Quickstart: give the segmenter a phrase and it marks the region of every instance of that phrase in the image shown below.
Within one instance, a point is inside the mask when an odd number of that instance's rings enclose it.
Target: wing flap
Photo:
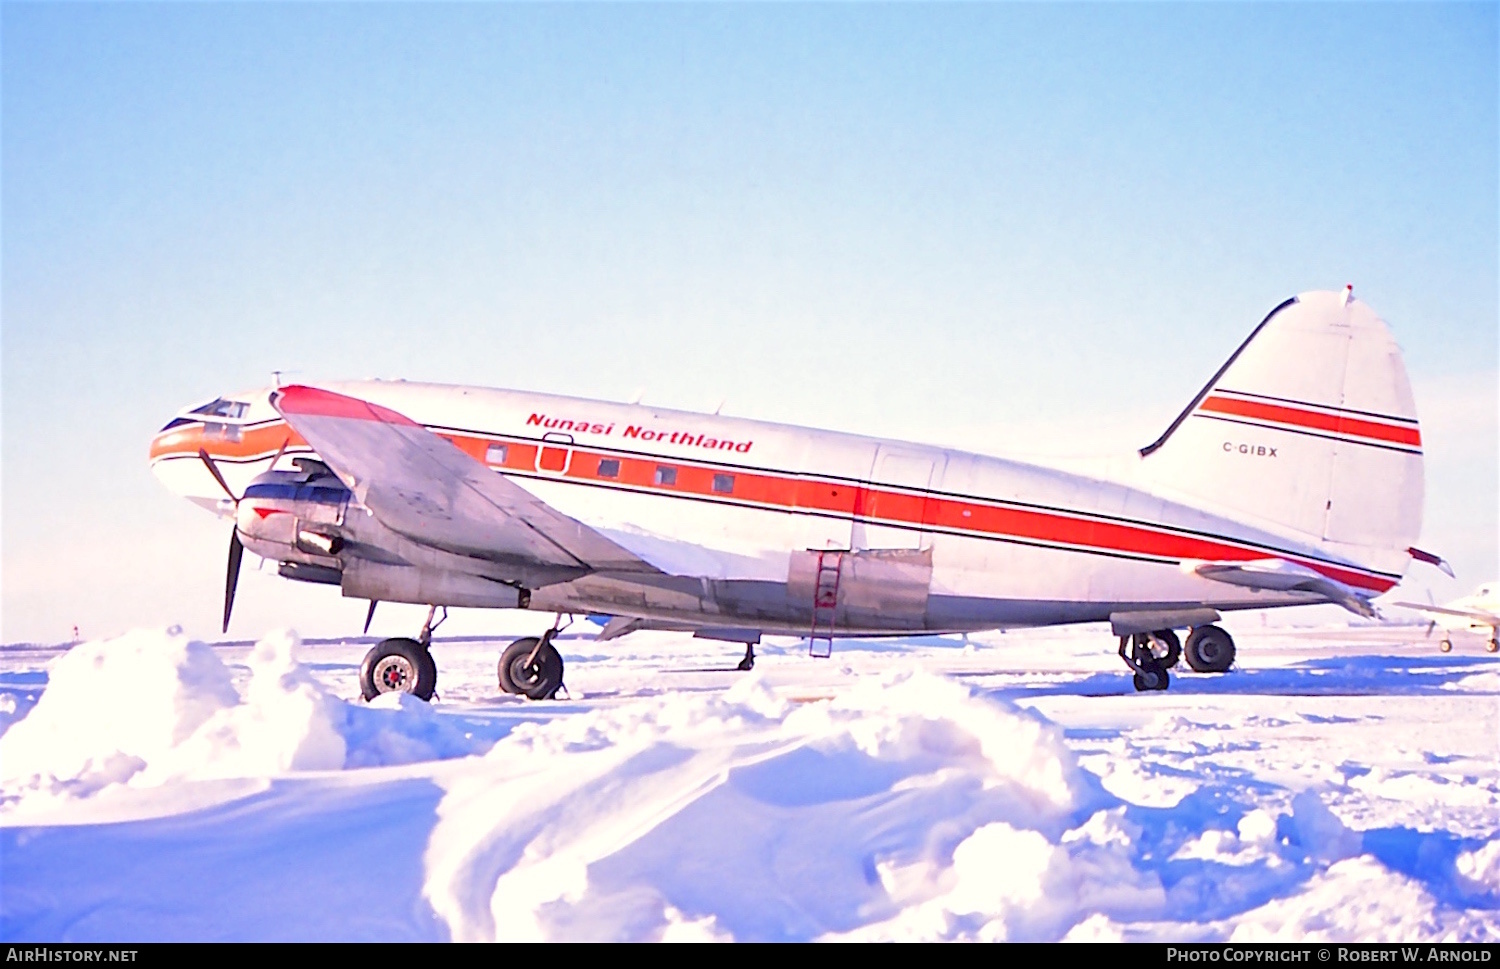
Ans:
[[[456,553],[494,560],[546,564],[582,574],[593,571],[658,572],[656,568],[584,524],[560,512],[442,438],[403,415],[377,404],[316,388],[296,385],[276,389],[270,400],[292,428],[306,440],[371,513],[392,530],[416,542]]]

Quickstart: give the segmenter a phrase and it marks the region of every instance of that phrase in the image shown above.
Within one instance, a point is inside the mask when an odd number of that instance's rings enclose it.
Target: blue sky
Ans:
[[[279,368],[303,380],[382,376],[516,387],[705,409],[726,398],[726,413],[994,450],[1134,447],[1152,440],[1257,321],[1286,295],[1348,283],[1391,323],[1406,352],[1429,445],[1427,544],[1455,561],[1458,582],[1412,573],[1446,598],[1497,574],[1498,171],[1496,4],[496,5],[3,4],[0,353],[4,405],[0,638],[54,640],[180,621],[196,635],[216,632],[227,528],[160,489],[144,463],[149,436],[184,403],[263,384]],[[247,636],[283,623],[313,634],[351,631],[363,610],[335,594],[253,575],[242,587],[235,629]]]

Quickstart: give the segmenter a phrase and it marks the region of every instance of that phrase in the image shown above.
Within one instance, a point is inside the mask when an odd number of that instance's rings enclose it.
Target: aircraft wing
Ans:
[[[1396,602],[1391,605],[1424,612],[1458,617],[1471,620],[1475,620],[1492,625],[1500,624],[1500,615],[1483,609],[1459,609],[1428,604],[1421,604],[1406,602]]]
[[[1182,569],[1206,578],[1239,586],[1272,591],[1296,591],[1316,594],[1361,616],[1372,619],[1376,612],[1364,596],[1351,587],[1323,575],[1310,568],[1277,557],[1247,561],[1183,561]]]
[[[274,390],[270,401],[371,513],[390,529],[417,543],[488,560],[543,567],[561,581],[594,571],[659,573],[657,569],[586,525],[554,509],[523,488],[405,416],[374,403],[312,387],[293,385]]]

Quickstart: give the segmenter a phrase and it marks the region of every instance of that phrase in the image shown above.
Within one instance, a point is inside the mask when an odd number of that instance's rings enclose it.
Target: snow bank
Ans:
[[[1496,896],[1500,901],[1500,838],[1496,838],[1473,850],[1461,853],[1455,860],[1455,867],[1460,877],[1475,894]]]
[[[985,698],[952,681],[918,672],[866,679],[839,700],[797,706],[777,698],[755,677],[717,697],[673,695],[523,728],[496,744],[477,767],[450,781],[428,849],[426,897],[459,939],[955,939],[1054,938],[1095,912],[1126,918],[1162,904],[1160,881],[1130,863],[1136,831],[1090,776],[1078,768],[1054,725],[1004,702]]]
[[[428,705],[406,696],[366,708],[334,698],[297,659],[300,642],[292,632],[271,635],[255,646],[248,659],[251,675],[243,697],[233,687],[231,673],[211,647],[173,631],[136,631],[112,640],[80,644],[58,658],[49,669],[47,688],[33,708],[0,737],[0,802],[12,804],[24,798],[84,798],[112,785],[153,786],[188,779],[270,776],[286,772],[410,762],[473,753],[487,745],[440,721]]]
[[[1456,942],[1500,942],[1500,932],[1481,911],[1469,912],[1444,908],[1419,882],[1383,867],[1375,858],[1366,855],[1340,861],[1314,875],[1299,893],[1272,901],[1240,917],[1228,942],[1406,942],[1417,940]]]

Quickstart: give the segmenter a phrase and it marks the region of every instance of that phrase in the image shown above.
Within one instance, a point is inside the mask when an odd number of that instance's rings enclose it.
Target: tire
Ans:
[[[359,679],[363,698],[368,701],[383,693],[406,692],[428,702],[434,694],[437,677],[436,665],[428,650],[415,640],[403,638],[393,638],[381,641],[366,654],[360,668]]]
[[[524,696],[534,700],[546,699],[553,696],[562,683],[564,666],[562,658],[550,643],[545,644],[538,650],[534,661],[529,666],[527,660],[540,641],[535,637],[527,637],[514,642],[502,652],[497,670],[500,687],[504,692]]]
[[[1196,672],[1225,673],[1233,664],[1236,651],[1232,638],[1222,628],[1212,625],[1194,628],[1189,635],[1184,650],[1184,656],[1189,667]]]
[[[1176,633],[1170,629],[1163,629],[1152,633],[1153,640],[1149,647],[1153,655],[1157,657],[1164,669],[1170,669],[1177,666],[1181,656],[1181,643]]]
[[[1170,684],[1170,677],[1165,668],[1157,670],[1157,675],[1160,679],[1156,685],[1148,685],[1145,677],[1139,673],[1133,674],[1133,683],[1136,690],[1140,692],[1153,691],[1164,691],[1168,689]]]

